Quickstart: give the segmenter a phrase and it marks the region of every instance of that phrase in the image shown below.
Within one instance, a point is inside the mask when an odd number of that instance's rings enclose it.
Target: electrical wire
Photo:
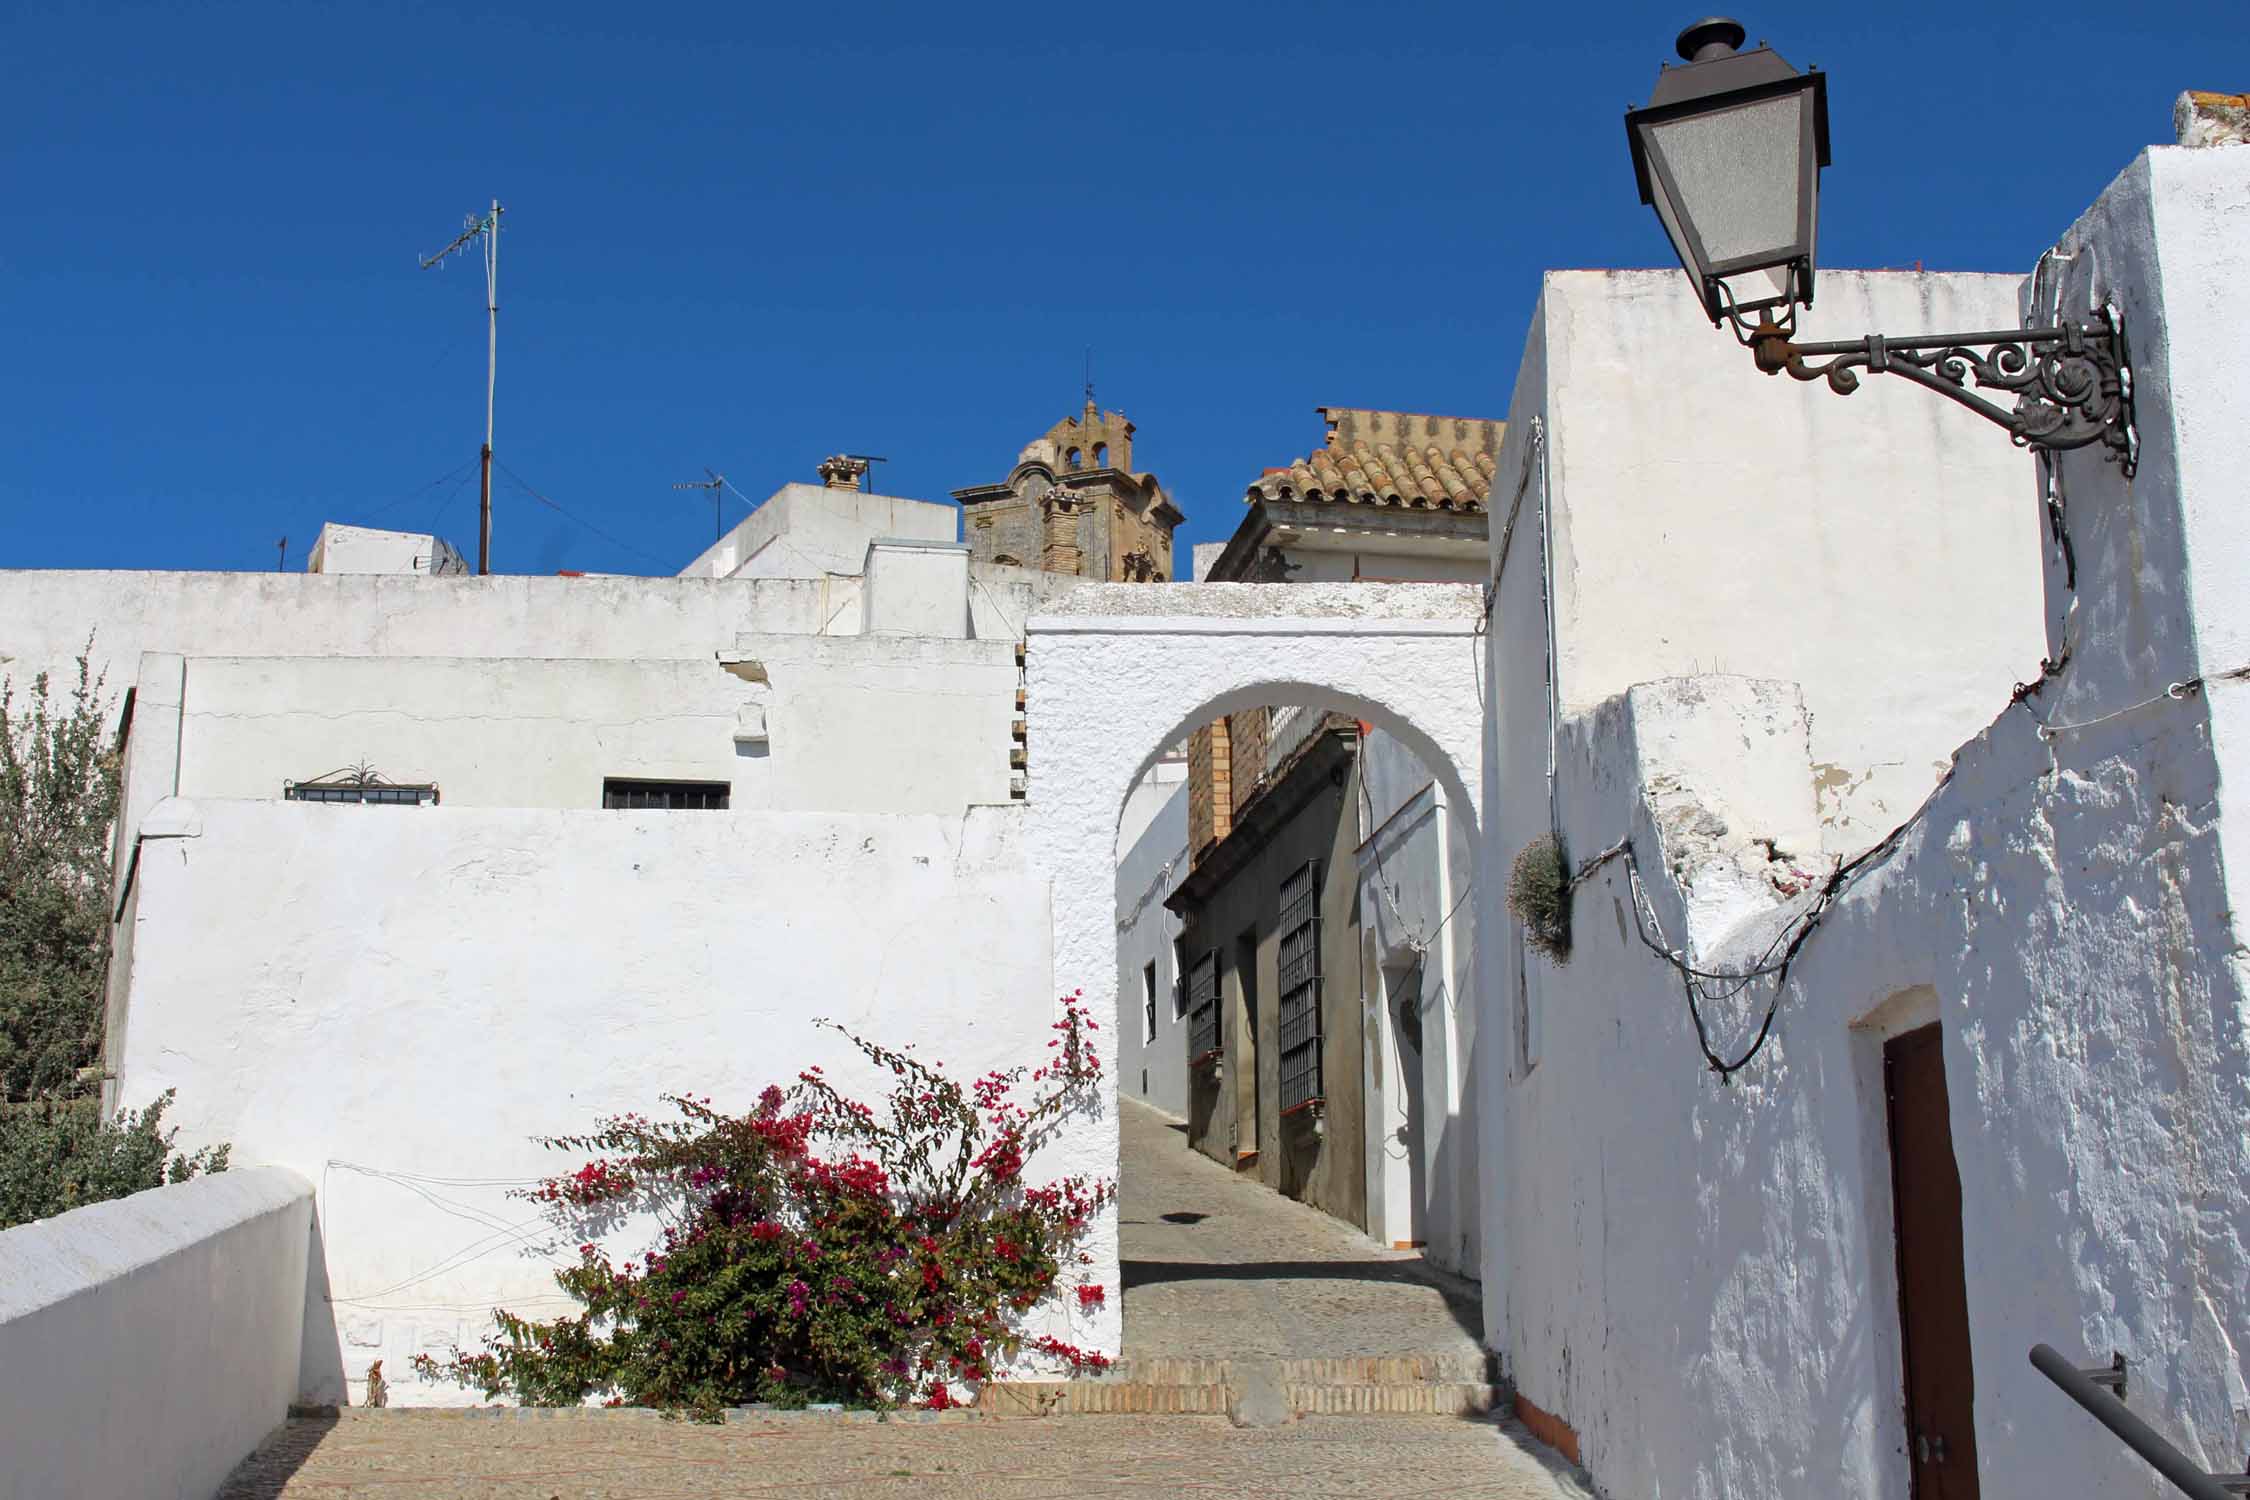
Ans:
[[[371,521],[381,517],[423,495],[443,484],[460,476],[467,470],[473,470],[480,460],[472,458],[412,491],[391,500],[366,514],[366,519]]]
[[[668,568],[669,564],[607,532],[576,514],[531,486],[496,456],[493,463],[521,491],[596,536],[623,550],[641,558],[660,568]]]

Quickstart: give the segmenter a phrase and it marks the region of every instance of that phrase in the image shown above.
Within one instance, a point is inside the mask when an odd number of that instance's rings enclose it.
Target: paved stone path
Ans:
[[[1481,1311],[1477,1286],[1426,1267],[1418,1252],[1391,1252],[1342,1221],[1292,1201],[1188,1148],[1182,1127],[1135,1101],[1121,1100],[1121,1245],[1125,1355],[1128,1361],[1156,1358],[1306,1358],[1418,1353],[1442,1356],[1449,1365],[1482,1367]]]
[[[1194,1495],[1246,1500],[1443,1497],[1447,1500],[1556,1500],[1584,1494],[1547,1464],[1560,1464],[1511,1424],[1439,1418],[1309,1418],[1285,1428],[1237,1430],[1221,1417],[1095,1416],[917,1425],[813,1419],[707,1426],[601,1411],[521,1418],[353,1409],[334,1419],[302,1420],[238,1472],[218,1500],[670,1500],[816,1496],[848,1500],[1118,1500]]]
[[[1305,1417],[1288,1426],[1236,1428],[1224,1416],[1061,1415],[1019,1420],[948,1412],[877,1423],[868,1414],[759,1416],[715,1426],[661,1420],[646,1412],[480,1413],[349,1410],[334,1418],[299,1419],[236,1473],[217,1500],[669,1500],[673,1497],[821,1497],[825,1500],[1062,1500],[1199,1495],[1257,1500],[1582,1500],[1571,1468],[1512,1421],[1467,1417]],[[1267,1360],[1421,1354],[1454,1366],[1481,1365],[1476,1290],[1191,1152],[1177,1126],[1145,1107],[1124,1102],[1121,1212],[1126,1360]]]

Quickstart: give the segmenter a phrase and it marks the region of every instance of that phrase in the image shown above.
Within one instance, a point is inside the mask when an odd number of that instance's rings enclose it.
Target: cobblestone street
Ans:
[[[1348,1224],[1292,1201],[1189,1149],[1183,1128],[1137,1102],[1121,1100],[1121,1250],[1126,1358],[1287,1358],[1427,1354],[1464,1369],[1482,1367],[1476,1285],[1430,1270],[1419,1254],[1382,1248]]]
[[[751,1415],[716,1426],[661,1420],[646,1412],[357,1411],[297,1421],[237,1472],[218,1500],[374,1500],[374,1496],[466,1500],[671,1500],[675,1497],[825,1496],[841,1500],[910,1495],[919,1500],[1031,1500],[1198,1495],[1263,1500],[1437,1497],[1464,1500],[1582,1500],[1572,1468],[1512,1421],[1480,1416],[1309,1416],[1281,1426],[1237,1427],[1225,1415],[1060,1415],[1014,1420],[982,1413],[908,1414],[887,1422],[862,1413]],[[1273,1193],[1188,1150],[1179,1128],[1153,1111],[1123,1102],[1122,1241],[1127,1370],[1174,1361],[1274,1361],[1417,1354],[1462,1374],[1482,1368],[1475,1286],[1428,1270],[1417,1255],[1382,1249],[1348,1226]]]
[[[834,1496],[842,1500],[1047,1500],[1194,1495],[1280,1500],[1338,1497],[1458,1497],[1462,1500],[1553,1500],[1576,1494],[1543,1465],[1540,1450],[1510,1424],[1439,1418],[1321,1418],[1273,1429],[1237,1430],[1222,1417],[1110,1416],[883,1424],[827,1418],[701,1426],[631,1413],[589,1412],[533,1417],[352,1410],[335,1419],[302,1421],[238,1472],[219,1500],[390,1500],[684,1500],[688,1497]]]

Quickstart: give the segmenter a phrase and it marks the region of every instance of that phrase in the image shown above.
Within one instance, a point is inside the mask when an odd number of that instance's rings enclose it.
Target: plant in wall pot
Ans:
[[[477,1350],[415,1360],[421,1378],[452,1380],[531,1405],[638,1404],[715,1421],[727,1407],[749,1403],[949,1406],[1025,1351],[1075,1369],[1106,1367],[1107,1357],[1020,1330],[1023,1317],[1058,1287],[1094,1212],[1111,1198],[1113,1183],[1076,1176],[1033,1186],[1022,1178],[1026,1161],[1068,1116],[1094,1103],[1101,1068],[1079,994],[1067,997],[1042,1060],[961,1083],[911,1053],[842,1033],[894,1082],[881,1110],[849,1097],[812,1067],[788,1091],[769,1086],[749,1113],[728,1115],[705,1098],[666,1096],[675,1118],[613,1116],[585,1135],[548,1138],[544,1143],[587,1159],[525,1192],[577,1246],[577,1260],[555,1276],[581,1311],[543,1322],[496,1309],[497,1330]],[[640,1256],[615,1262],[599,1239],[648,1212],[664,1227]],[[1092,1284],[1076,1287],[1080,1307],[1099,1306],[1104,1292]]]
[[[1571,947],[1571,897],[1574,884],[1563,848],[1557,837],[1549,833],[1532,840],[1518,854],[1511,869],[1507,890],[1510,912],[1523,924],[1528,944],[1557,963],[1567,962]]]

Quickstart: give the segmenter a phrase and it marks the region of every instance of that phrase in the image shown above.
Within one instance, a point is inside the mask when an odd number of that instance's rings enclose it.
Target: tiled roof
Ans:
[[[1495,466],[1490,456],[1465,450],[1357,441],[1346,447],[1323,448],[1285,468],[1268,470],[1250,489],[1249,499],[1355,503],[1470,512],[1487,508]]]

